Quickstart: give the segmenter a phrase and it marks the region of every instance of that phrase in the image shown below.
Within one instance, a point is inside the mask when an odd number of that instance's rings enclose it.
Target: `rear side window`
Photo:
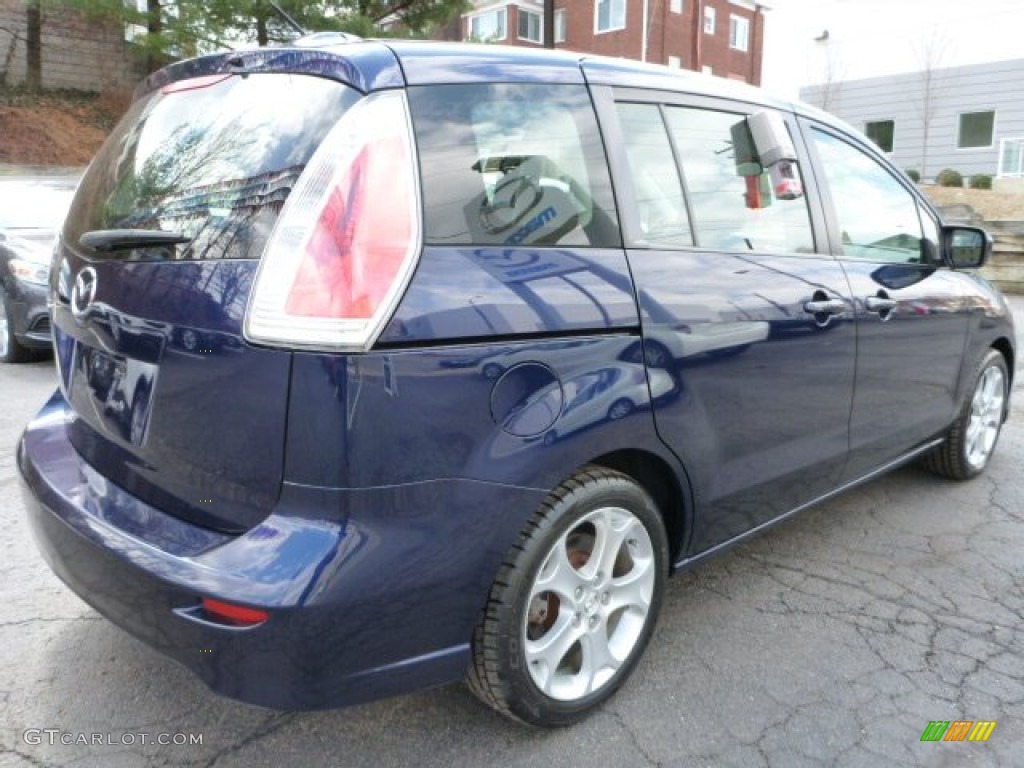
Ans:
[[[789,200],[774,198],[767,176],[743,176],[738,173],[731,128],[747,116],[740,114],[673,106],[665,108],[666,119],[681,164],[693,214],[693,225],[699,247],[727,250],[785,253],[814,253],[814,241],[806,197]]]
[[[659,106],[654,104],[618,103],[617,109],[622,126],[625,147],[635,192],[635,202],[642,245],[689,246],[693,244],[681,181]]]
[[[281,208],[303,168],[327,132],[358,98],[357,92],[335,81],[307,76],[282,74],[254,74],[245,76],[222,75],[173,83],[136,102],[108,139],[85,175],[65,226],[65,239],[75,247],[84,232],[111,229],[161,230],[186,235],[192,242],[175,248],[115,250],[114,257],[137,260],[172,258],[186,260],[259,258]]]
[[[501,84],[422,86],[408,89],[421,166],[426,242],[433,244],[465,244],[514,246],[557,245],[615,247],[621,243],[604,152],[589,96],[583,85]]]

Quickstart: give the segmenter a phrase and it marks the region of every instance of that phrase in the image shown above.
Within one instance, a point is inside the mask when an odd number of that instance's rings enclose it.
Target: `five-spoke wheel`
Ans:
[[[627,475],[601,468],[587,468],[559,487],[533,517],[501,568],[474,642],[474,663],[469,678],[470,686],[482,699],[506,714],[534,724],[559,725],[574,722],[614,692],[635,665],[654,627],[667,570],[667,541],[663,522],[651,497]]]
[[[957,418],[947,435],[945,442],[923,458],[925,466],[936,473],[955,479],[962,480],[975,476],[985,469],[994,451],[1006,413],[1009,378],[1005,358],[998,350],[989,350],[975,370],[972,380],[973,384]]]
[[[1003,422],[1006,397],[1006,375],[998,365],[991,365],[983,370],[977,383],[971,403],[965,438],[965,459],[972,468],[980,471],[986,465],[993,450]]]
[[[651,538],[641,522],[631,512],[620,507],[602,507],[586,515],[555,542],[534,581],[529,596],[529,608],[523,624],[524,650],[531,678],[542,692],[557,700],[574,700],[600,689],[612,677],[635,648],[647,620],[654,591],[656,566]]]

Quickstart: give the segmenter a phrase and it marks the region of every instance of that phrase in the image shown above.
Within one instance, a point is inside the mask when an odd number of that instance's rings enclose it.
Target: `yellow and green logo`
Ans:
[[[969,741],[982,742],[987,741],[997,725],[997,721],[930,721],[919,741],[934,742],[938,741],[957,742]]]

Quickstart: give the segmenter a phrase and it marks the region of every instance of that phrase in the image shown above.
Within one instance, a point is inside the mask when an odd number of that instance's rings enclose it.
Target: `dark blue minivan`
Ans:
[[[275,708],[333,707],[465,679],[482,699],[510,717],[545,726],[577,721],[624,683],[652,634],[667,577],[823,499],[914,458],[949,478],[968,479],[986,468],[1008,410],[1016,341],[1006,301],[976,272],[992,249],[981,229],[944,227],[927,200],[869,142],[831,117],[725,80],[621,61],[503,47],[316,39],[312,45],[219,54],[172,65],[148,79],[80,184],[55,252],[50,289],[59,389],[26,429],[17,452],[34,536],[53,570],[100,613],[193,670],[220,694]]]

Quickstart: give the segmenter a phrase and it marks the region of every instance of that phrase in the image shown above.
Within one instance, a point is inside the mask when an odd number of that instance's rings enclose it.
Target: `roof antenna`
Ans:
[[[269,0],[269,3],[274,9],[286,22],[288,24],[296,30],[300,36],[304,36],[309,33],[293,18],[278,5],[278,3],[273,0]]]

